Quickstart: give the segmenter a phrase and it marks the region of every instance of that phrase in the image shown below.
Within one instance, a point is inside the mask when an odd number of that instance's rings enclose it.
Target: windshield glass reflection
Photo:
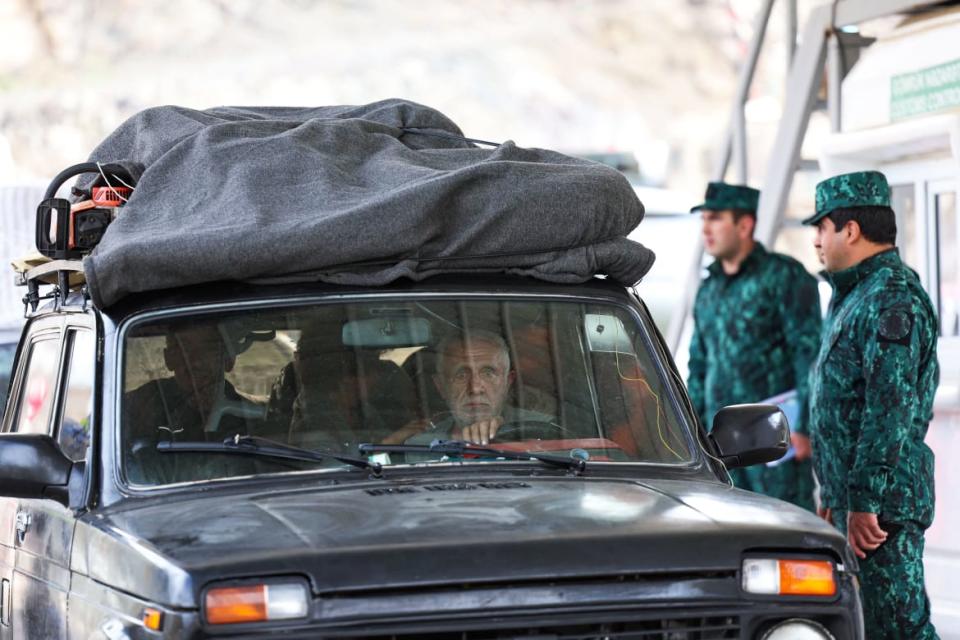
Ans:
[[[624,309],[610,305],[546,302],[436,300],[423,302],[370,302],[245,311],[155,320],[136,325],[126,333],[121,436],[127,479],[134,484],[153,485],[268,473],[346,467],[335,459],[280,459],[262,455],[228,455],[212,451],[157,450],[159,442],[217,442],[249,435],[311,450],[357,456],[360,443],[427,445],[437,440],[460,440],[511,451],[547,453],[597,462],[644,462],[679,465],[691,460],[690,438],[675,414],[671,397],[649,355],[635,318]],[[389,465],[448,461],[448,455],[423,451],[377,454],[376,461]],[[490,462],[497,456],[471,456],[466,462]]]

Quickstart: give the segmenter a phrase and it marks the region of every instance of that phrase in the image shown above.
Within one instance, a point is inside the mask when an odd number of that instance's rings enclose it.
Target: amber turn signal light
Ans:
[[[831,596],[836,594],[836,585],[834,575],[834,568],[831,562],[816,560],[779,560],[780,584],[780,593],[786,595],[804,595]]]
[[[156,609],[147,607],[143,609],[141,616],[141,621],[146,628],[155,631],[160,631],[162,628],[163,617],[162,612]]]
[[[762,558],[751,558],[743,561],[742,570],[742,589],[749,593],[768,595],[817,596],[833,596],[837,592],[834,563],[827,560],[805,560]]]
[[[249,623],[301,618],[308,614],[308,594],[305,585],[300,583],[256,584],[213,588],[208,590],[204,599],[205,619],[210,625]]]

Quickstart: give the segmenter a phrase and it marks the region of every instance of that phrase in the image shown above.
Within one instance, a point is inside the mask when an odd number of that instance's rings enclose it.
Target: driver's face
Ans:
[[[458,425],[464,426],[501,415],[508,391],[515,375],[509,368],[509,358],[498,344],[483,340],[475,340],[464,343],[451,343],[443,353],[443,368],[433,379]]]

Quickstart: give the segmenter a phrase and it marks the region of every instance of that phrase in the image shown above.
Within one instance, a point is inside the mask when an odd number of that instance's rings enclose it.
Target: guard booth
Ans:
[[[897,214],[898,243],[903,258],[919,275],[938,312],[940,324],[939,357],[941,380],[935,403],[935,416],[926,441],[936,454],[936,518],[926,537],[925,559],[927,582],[937,622],[947,638],[960,631],[960,596],[956,588],[960,565],[960,468],[953,458],[960,450],[960,225],[958,219],[958,192],[960,188],[960,7],[954,7],[905,19],[890,34],[879,38],[867,49],[845,77],[841,91],[841,130],[828,136],[821,147],[820,166],[824,176],[861,169],[876,169],[886,173],[892,188],[892,205]]]

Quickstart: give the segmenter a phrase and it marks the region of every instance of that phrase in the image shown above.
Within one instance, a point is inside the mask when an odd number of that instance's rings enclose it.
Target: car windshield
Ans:
[[[449,451],[430,451],[428,446],[369,448],[361,454],[359,445],[429,445],[439,440],[467,441],[502,450],[576,457],[593,463],[616,462],[683,464],[692,460],[692,439],[677,414],[674,396],[665,384],[637,318],[629,310],[615,305],[554,301],[410,299],[404,301],[331,303],[153,319],[135,324],[125,333],[121,441],[126,479],[134,485],[154,485],[293,471],[357,469],[331,456],[295,459],[270,455],[276,447],[240,447],[239,443],[271,441],[323,453],[366,457],[385,466],[451,462]],[[489,463],[504,459],[492,455],[457,458],[460,462]],[[210,443],[229,444],[220,451]]]

